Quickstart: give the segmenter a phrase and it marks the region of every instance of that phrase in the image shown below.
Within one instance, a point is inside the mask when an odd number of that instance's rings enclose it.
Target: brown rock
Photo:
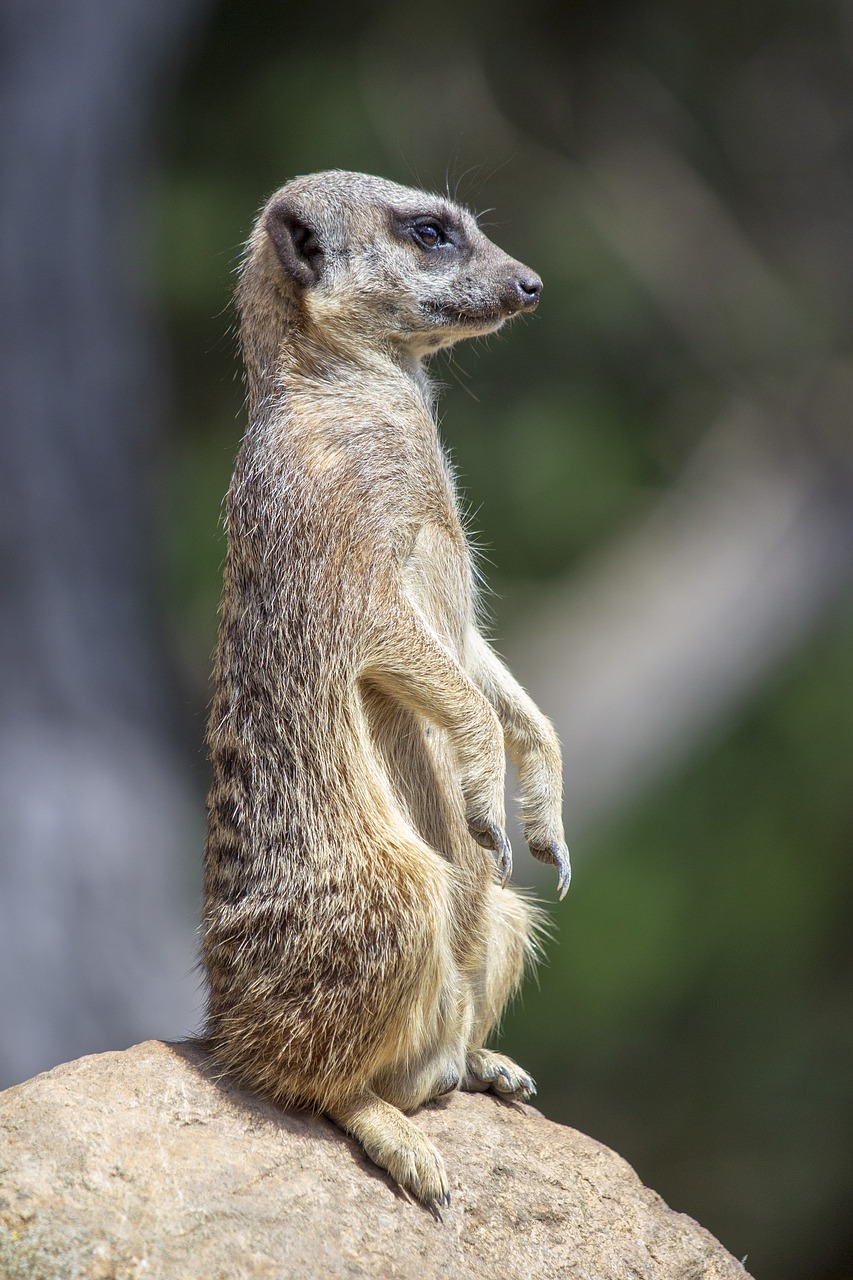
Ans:
[[[418,1122],[443,1153],[452,1184],[453,1207],[436,1216],[409,1200],[329,1121],[306,1113],[282,1111],[216,1078],[199,1043],[169,1045],[152,1040],[126,1051],[88,1057],[56,1068],[0,1095],[0,1275],[6,1280],[279,1280],[289,1277],[398,1277],[402,1280],[570,1278],[580,1280],[745,1280],[747,1272],[710,1234],[643,1187],[626,1161],[577,1131],[552,1124],[531,1107],[503,1104],[488,1096],[457,1094],[419,1113]]]

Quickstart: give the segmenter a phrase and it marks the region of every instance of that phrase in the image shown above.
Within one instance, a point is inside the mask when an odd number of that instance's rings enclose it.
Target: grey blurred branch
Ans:
[[[740,406],[709,434],[682,478],[650,516],[546,602],[508,642],[513,664],[539,701],[551,711],[565,746],[569,827],[574,833],[644,788],[718,725],[806,639],[853,580],[853,484],[816,457],[800,452],[777,456],[750,407]]]
[[[151,462],[163,415],[161,373],[146,309],[140,221],[157,102],[205,0],[29,0],[2,0],[3,76],[0,82],[0,142],[2,313],[3,466],[0,470],[0,706],[0,1085],[69,1057],[130,1042],[145,1034],[175,1034],[193,1027],[192,904],[181,867],[198,825],[192,781],[182,763],[170,684],[152,618]]]
[[[549,599],[507,643],[516,671],[530,673],[531,690],[552,711],[565,746],[571,828],[576,831],[644,787],[712,730],[797,648],[853,583],[853,438],[850,431],[853,367],[834,354],[831,324],[809,315],[711,191],[649,120],[638,122],[636,105],[612,96],[605,100],[589,154],[570,174],[574,191],[593,228],[633,272],[697,361],[709,368],[731,400],[673,488],[648,517]]]

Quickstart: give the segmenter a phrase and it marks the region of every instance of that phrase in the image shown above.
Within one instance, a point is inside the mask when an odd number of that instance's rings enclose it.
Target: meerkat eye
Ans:
[[[428,250],[448,244],[449,240],[443,228],[438,222],[431,220],[424,220],[414,225],[411,230],[411,234],[421,248]]]

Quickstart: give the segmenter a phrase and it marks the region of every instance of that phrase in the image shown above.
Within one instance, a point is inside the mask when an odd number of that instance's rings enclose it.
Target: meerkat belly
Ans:
[[[452,758],[444,733],[370,683],[362,687],[362,703],[376,761],[385,774],[390,790],[406,819],[421,839],[437,852],[455,861],[459,856],[460,845],[471,844],[465,823],[461,793],[455,776]]]
[[[455,764],[445,731],[368,683],[362,689],[363,704],[374,746],[399,804],[420,836],[436,851],[455,862],[472,850]],[[436,527],[427,525],[418,535],[403,570],[403,590],[434,633],[461,663],[463,658],[465,634],[470,610],[469,573],[465,549]]]
[[[464,662],[465,637],[472,611],[470,561],[467,547],[460,530],[456,539],[443,529],[431,524],[423,527],[418,533],[403,568],[404,590],[431,628],[459,661]]]

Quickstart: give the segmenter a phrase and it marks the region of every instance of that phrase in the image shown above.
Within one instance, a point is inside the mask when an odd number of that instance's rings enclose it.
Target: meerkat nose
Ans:
[[[531,308],[538,303],[542,288],[542,282],[540,278],[531,272],[525,271],[516,276],[513,283],[523,308]]]

